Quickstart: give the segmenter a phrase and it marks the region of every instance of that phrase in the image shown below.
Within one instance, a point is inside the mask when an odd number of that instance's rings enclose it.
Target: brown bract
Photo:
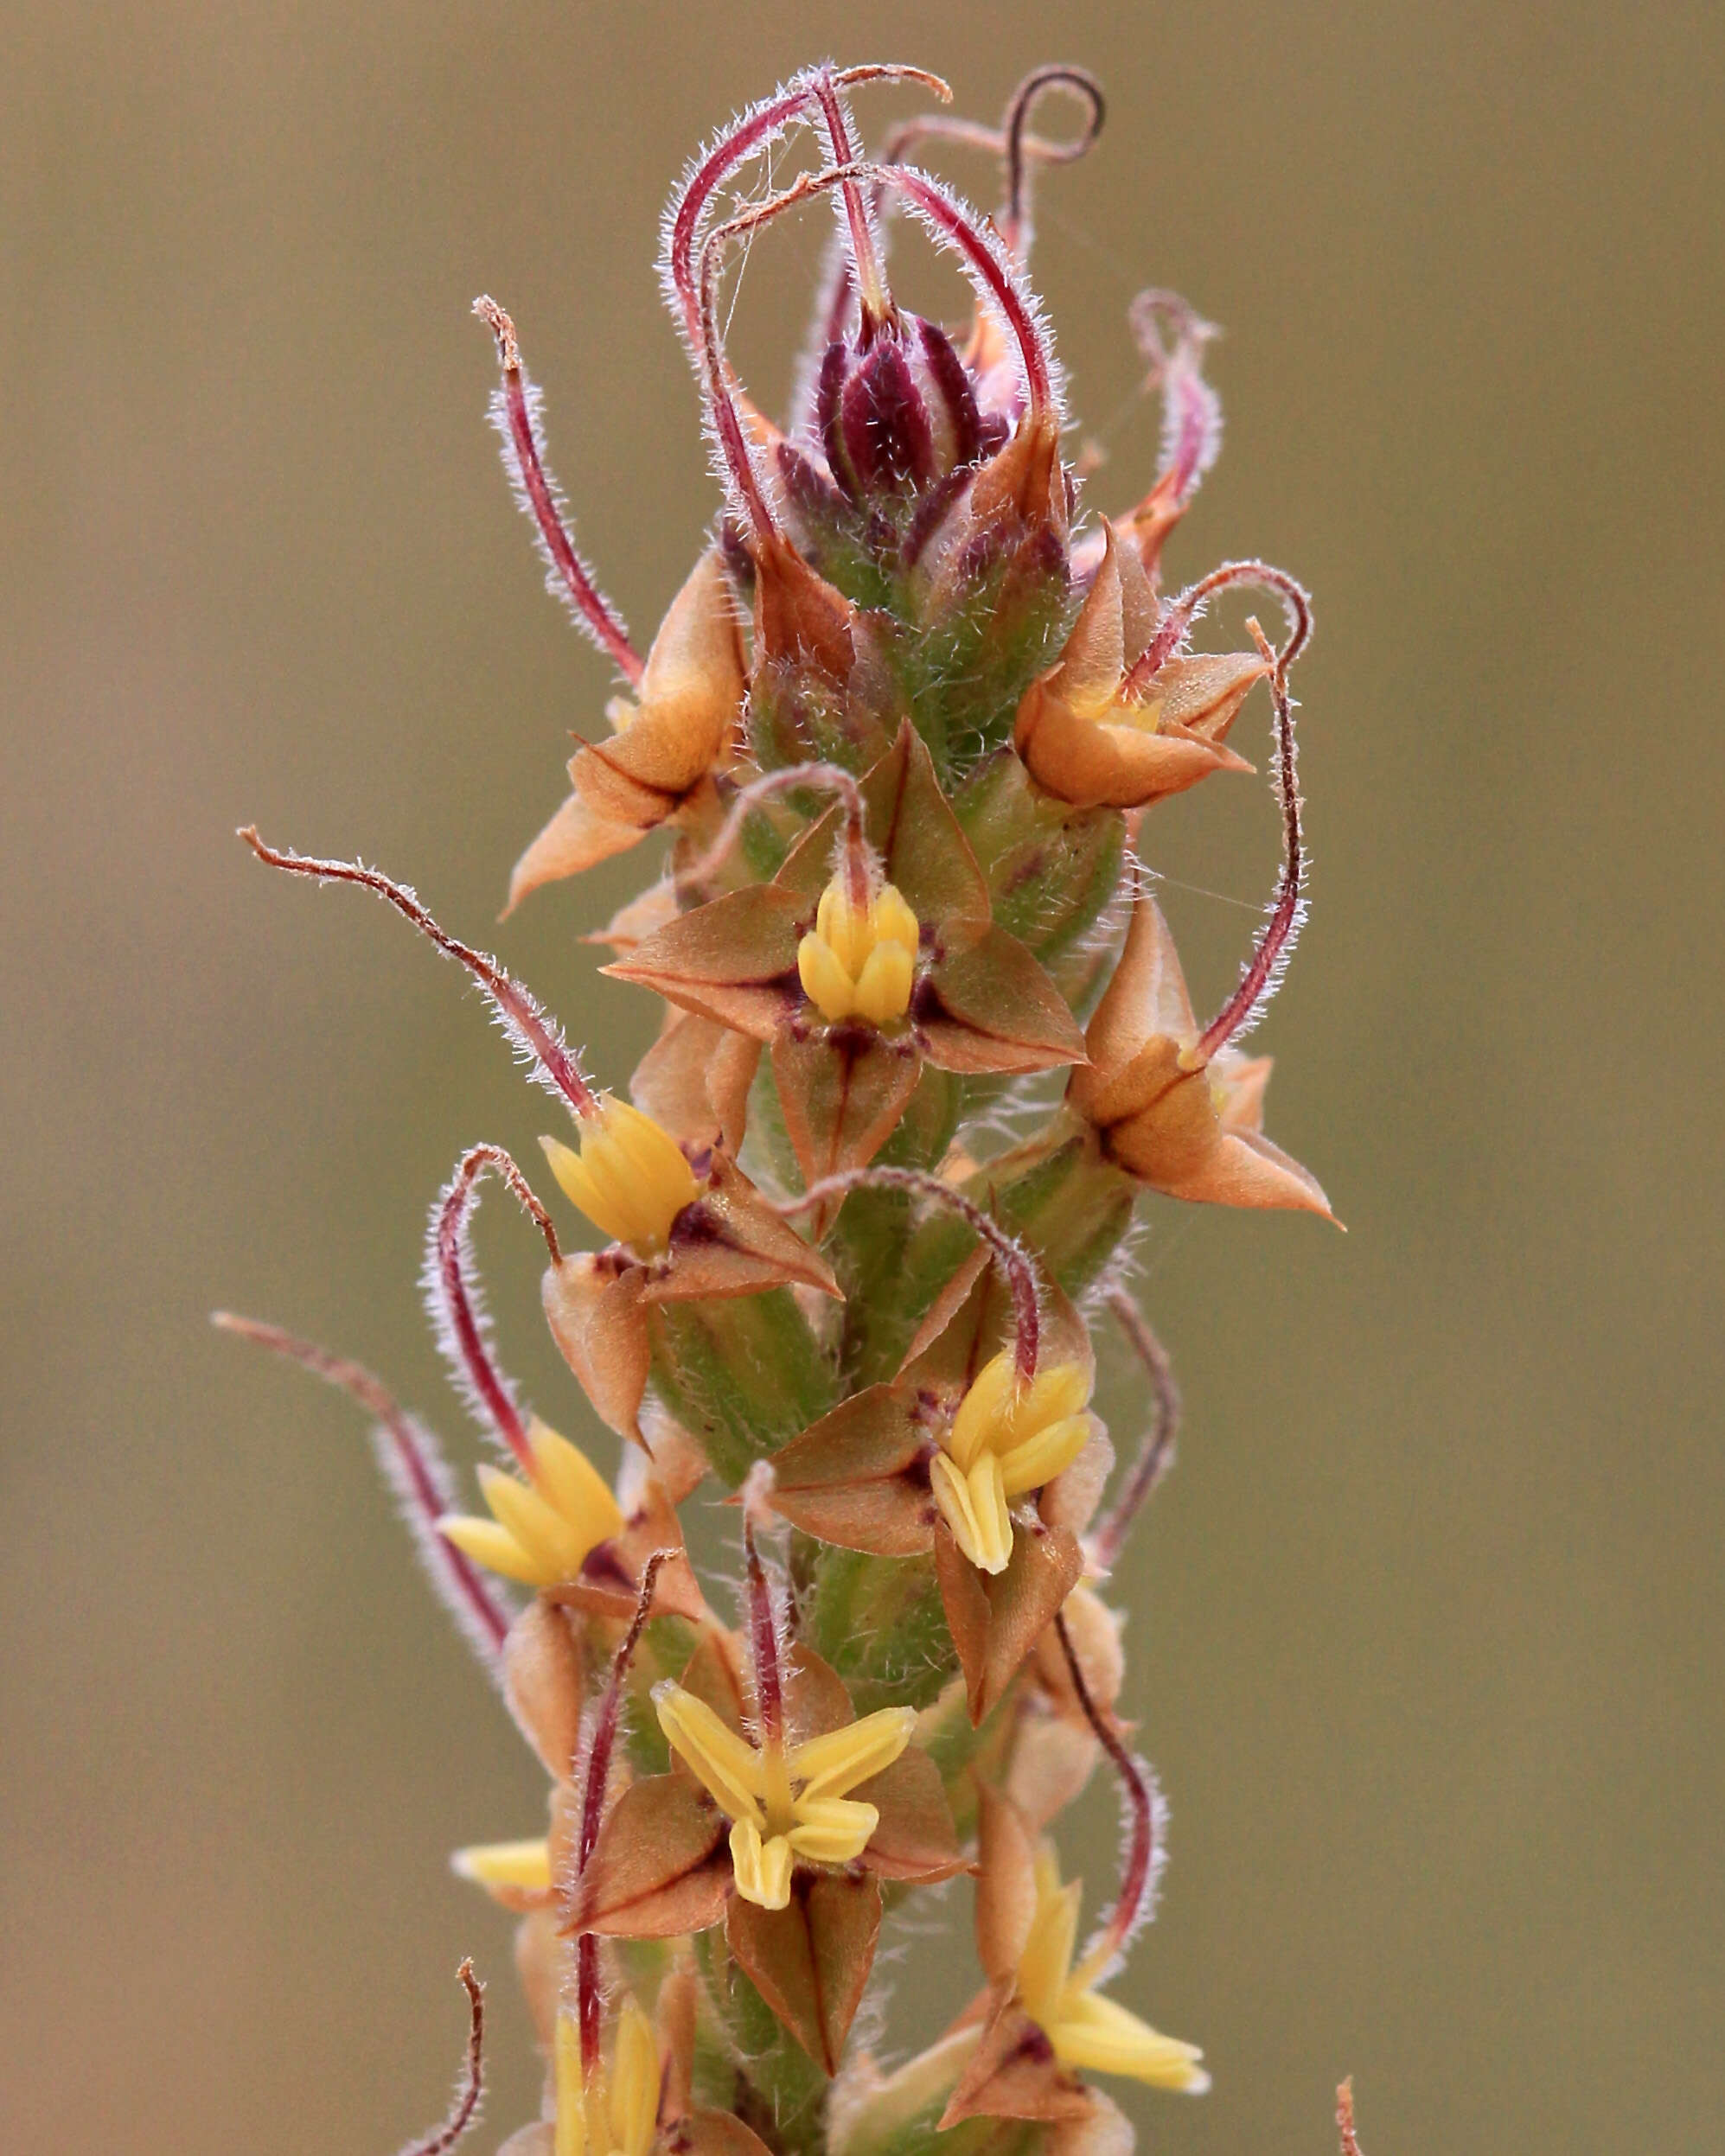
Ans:
[[[735,734],[745,687],[742,643],[731,595],[717,550],[707,551],[673,602],[648,654],[636,699],[614,698],[607,709],[616,731],[609,740],[583,743],[569,764],[572,795],[524,853],[512,874],[508,905],[512,909],[531,891],[623,852],[679,812],[725,756]]]
[[[866,1387],[776,1453],[770,1503],[782,1516],[821,1540],[870,1554],[897,1557],[932,1553],[946,1618],[962,1668],[971,1720],[978,1725],[995,1706],[1083,1575],[1083,1558],[1078,1538],[1112,1455],[1099,1423],[1079,1460],[1016,1511],[1011,1560],[999,1574],[985,1574],[959,1550],[932,1496],[929,1464],[973,1378],[1009,1336],[1007,1304],[992,1271],[981,1273],[931,1336],[926,1324],[897,1379]],[[1040,1356],[1043,1368],[1064,1362],[1094,1369],[1089,1332],[1071,1302],[1051,1285],[1044,1291]]]
[[[1254,683],[1268,676],[1272,662],[1259,654],[1169,656],[1142,687],[1128,688],[1128,676],[1156,634],[1160,609],[1137,552],[1117,543],[1112,528],[1105,525],[1106,551],[1058,663],[1027,689],[1019,708],[1013,737],[1018,751],[1038,784],[1057,798],[1077,806],[1132,809],[1183,791],[1217,770],[1249,771],[1253,768],[1224,745],[1226,736]]]
[[[857,1018],[827,1024],[808,998],[798,974],[797,954],[831,874],[842,811],[831,811],[799,841],[772,883],[737,891],[693,910],[645,938],[604,971],[651,988],[678,1006],[770,1048],[790,1139],[807,1181],[866,1164],[898,1123],[925,1062],[949,1072],[1022,1074],[1057,1067],[1083,1056],[1083,1036],[1058,991],[1022,943],[993,925],[987,882],[940,788],[926,746],[908,724],[862,781],[866,835],[884,874],[917,916],[922,932],[915,985],[904,1023],[885,1030]],[[706,1077],[706,1114],[734,1119],[745,1087],[741,1064],[729,1067],[719,1104]],[[687,1075],[693,1042],[668,1050],[652,1075],[655,1082],[677,1057]],[[685,1121],[703,1111],[684,1077]]]
[[[1272,1060],[1249,1059],[1227,1048],[1207,1060],[1198,1050],[1201,1036],[1171,934],[1153,899],[1140,894],[1135,903],[1121,960],[1087,1031],[1089,1064],[1075,1071],[1067,1095],[1069,1105],[1096,1133],[1105,1156],[1143,1184],[1174,1197],[1241,1207],[1305,1209],[1334,1218],[1317,1180],[1262,1135],[1262,1101]]]
[[[667,1251],[654,1259],[638,1259],[624,1246],[566,1256],[543,1276],[542,1300],[553,1335],[603,1421],[620,1433],[645,1446],[640,1416],[651,1360],[653,1311],[667,1303],[745,1296],[779,1285],[802,1285],[835,1297],[840,1292],[830,1268],[815,1249],[769,1206],[726,1154],[715,1149],[693,1163],[701,1187],[698,1197],[676,1215]]]
[[[668,1774],[638,1782],[623,1793],[604,1822],[591,1859],[570,1895],[564,1930],[637,1938],[676,1936],[725,1923],[730,1951],[788,2030],[829,2075],[834,2072],[871,1969],[881,1916],[880,1879],[930,1883],[964,1869],[938,1771],[927,1754],[912,1745],[886,1770],[851,1793],[878,1811],[878,1821],[859,1859],[836,1870],[797,1859],[788,1906],[765,1910],[736,1893],[725,1815],[679,1759]],[[828,1665],[799,1643],[785,1658],[785,1739],[793,1745],[841,1729],[853,1719],[848,1693]],[[706,1641],[682,1681],[741,1734],[746,1726],[732,1663]]]

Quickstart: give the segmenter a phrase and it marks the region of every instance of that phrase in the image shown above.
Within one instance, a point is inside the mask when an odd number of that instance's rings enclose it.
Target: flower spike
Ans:
[[[469,1558],[445,1540],[437,1529],[453,1497],[453,1479],[431,1432],[401,1408],[380,1381],[364,1367],[272,1325],[220,1311],[212,1317],[216,1327],[298,1363],[316,1376],[345,1392],[375,1418],[375,1441],[380,1464],[395,1492],[425,1567],[469,1641],[494,1674],[513,1615]]]
[[[1129,1738],[1122,1620],[1102,1593],[1172,1454],[1180,1404],[1166,1353],[1120,1285],[1138,1195],[1328,1212],[1322,1190],[1262,1132],[1268,1062],[1238,1048],[1285,970],[1306,903],[1307,857],[1289,679],[1312,630],[1301,587],[1262,562],[1230,560],[1166,595],[1160,555],[1217,450],[1220,406],[1204,374],[1212,327],[1168,291],[1140,292],[1128,317],[1163,423],[1155,484],[1125,515],[1072,530],[1092,453],[1064,454],[1064,380],[1028,275],[1037,184],[1096,141],[1105,103],[1083,69],[1054,63],[1024,75],[997,125],[915,117],[866,155],[852,111],[863,84],[946,86],[913,68],[820,62],[795,74],[697,152],[661,224],[662,290],[694,367],[719,513],[651,638],[636,644],[578,552],[513,322],[494,300],[475,303],[498,349],[492,418],[555,592],[622,675],[622,690],[573,741],[564,796],[514,866],[508,903],[663,836],[636,896],[609,898],[605,971],[658,998],[659,1028],[623,1088],[604,1091],[528,990],[378,871],[247,842],[266,864],[381,896],[477,982],[515,1049],[577,1124],[541,1143],[559,1190],[593,1230],[563,1231],[501,1146],[466,1151],[431,1212],[423,1279],[442,1350],[486,1440],[473,1515],[459,1515],[437,1445],[367,1372],[272,1328],[222,1319],[359,1399],[423,1551],[548,1781],[540,1834],[457,1850],[453,1866],[516,1918],[515,1959],[545,2072],[539,2112],[499,2156],[925,2156],[957,2125],[964,2146],[1123,2156],[1132,2128],[1092,2076],[1196,2092],[1207,2083],[1197,2051],[1100,1991],[1152,1907],[1164,1839],[1160,1794]],[[1143,812],[1217,772],[1249,770],[1227,737],[1260,680],[1270,696],[1281,867],[1235,987],[1208,1024],[1195,1013],[1154,890]],[[502,1179],[545,1241],[544,1317],[589,1405],[626,1443],[614,1478],[533,1414],[496,1352],[470,1231],[486,1177]],[[885,1919],[963,1870],[973,1873],[983,1993],[917,2057],[883,2075],[855,2038]],[[826,230],[814,316],[783,426],[757,405],[725,347],[753,240],[803,206]],[[1085,1942],[1082,1882],[1063,1879],[1052,1828],[1106,1761],[1124,1808],[1119,1885]],[[726,1628],[706,1599],[678,1513],[710,1473],[741,1515],[740,1578]],[[1095,1398],[1095,1325],[1112,1316],[1136,1358],[1140,1435],[1120,1476]],[[912,220],[963,277],[953,330],[900,303],[887,255]],[[1222,654],[1192,647],[1207,608],[1243,588],[1275,595],[1287,629]],[[1004,204],[991,221],[910,159],[956,144],[996,159]],[[479,2102],[479,1997],[468,2076],[449,2121],[404,2156],[449,2156]]]
[[[628,683],[639,684],[644,666],[618,613],[599,591],[568,533],[560,490],[545,466],[540,440],[540,392],[526,374],[513,321],[492,298],[481,295],[471,309],[494,334],[503,381],[493,399],[492,418],[502,444],[505,464],[518,502],[533,520],[537,541],[546,564],[548,587],[565,602],[575,622],[616,665]]]

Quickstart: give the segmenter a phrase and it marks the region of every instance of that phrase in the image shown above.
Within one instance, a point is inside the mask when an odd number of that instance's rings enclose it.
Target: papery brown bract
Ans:
[[[637,1259],[623,1247],[565,1257],[544,1275],[543,1304],[553,1336],[601,1419],[620,1433],[645,1446],[640,1417],[651,1365],[654,1310],[680,1302],[720,1300],[795,1285],[836,1296],[838,1286],[828,1264],[765,1202],[727,1155],[715,1149],[703,1158],[700,1193],[673,1222],[668,1249],[657,1259]]]
[[[634,699],[615,698],[607,711],[615,728],[611,739],[583,743],[569,763],[572,795],[521,858],[511,877],[510,909],[533,891],[626,851],[682,809],[712,770],[729,759],[746,686],[741,642],[732,596],[719,554],[705,554],[673,603],[649,652]]]
[[[1249,1060],[1230,1049],[1206,1057],[1172,935],[1155,901],[1141,894],[1135,903],[1122,958],[1087,1031],[1089,1065],[1074,1072],[1068,1103],[1096,1134],[1105,1157],[1137,1181],[1172,1196],[1233,1206],[1303,1209],[1333,1218],[1325,1193],[1312,1175],[1262,1134],[1262,1097],[1270,1067],[1268,1059]]]
[[[1254,683],[1268,678],[1272,663],[1256,652],[1223,657],[1170,655],[1140,687],[1129,677],[1153,640],[1160,613],[1137,554],[1119,545],[1107,526],[1107,549],[1057,666],[1031,686],[1018,710],[1014,743],[1033,779],[1046,791],[1075,806],[1134,809],[1186,790],[1217,770],[1250,771],[1251,766],[1224,746],[1228,733]]]

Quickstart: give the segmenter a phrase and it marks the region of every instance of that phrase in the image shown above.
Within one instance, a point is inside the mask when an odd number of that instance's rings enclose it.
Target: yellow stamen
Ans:
[[[674,1218],[700,1195],[697,1182],[677,1142],[655,1121],[627,1103],[602,1094],[595,1112],[582,1118],[579,1153],[553,1138],[540,1139],[552,1170],[566,1196],[604,1234],[642,1256],[657,1255],[667,1247]]]
[[[438,1523],[444,1537],[474,1561],[531,1586],[546,1588],[573,1581],[593,1549],[622,1531],[624,1517],[610,1489],[579,1450],[534,1416],[527,1432],[534,1465],[532,1483],[485,1464],[477,1470],[481,1491],[494,1518],[489,1521],[463,1515],[447,1515]]]
[[[1003,1350],[982,1368],[962,1399],[930,1468],[934,1496],[962,1552],[977,1567],[997,1575],[1010,1561],[1013,1541],[1008,1501],[1040,1489],[1072,1464],[1089,1440],[1091,1425],[1086,1408],[1091,1381],[1081,1364],[1064,1362],[1040,1370],[1027,1386],[1019,1380],[1013,1356]]]
[[[835,877],[821,896],[815,928],[801,939],[797,967],[805,992],[828,1023],[857,1017],[879,1027],[896,1024],[907,1011],[914,979],[920,932],[917,917],[894,885],[885,885],[865,907],[855,905],[841,877]]]
[[[677,1685],[665,1683],[654,1693],[658,1718],[668,1740],[732,1824],[729,1844],[737,1889],[744,1898],[770,1910],[788,1905],[795,1858],[818,1864],[847,1865],[862,1853],[878,1823],[878,1808],[847,1795],[897,1761],[909,1743],[917,1716],[910,1707],[885,1709],[787,1749],[775,1741],[758,1747],[729,1727],[710,1706]]]

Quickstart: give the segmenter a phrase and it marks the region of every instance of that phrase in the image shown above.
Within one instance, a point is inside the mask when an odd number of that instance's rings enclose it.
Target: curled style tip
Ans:
[[[476,1653],[494,1673],[513,1614],[472,1562],[438,1531],[438,1522],[453,1503],[453,1481],[437,1441],[418,1420],[403,1410],[380,1380],[367,1368],[278,1327],[220,1311],[212,1318],[216,1327],[289,1360],[346,1394],[374,1419],[379,1460],[397,1496],[425,1568]]]
[[[565,603],[576,624],[614,663],[630,686],[639,686],[644,665],[617,610],[602,593],[571,539],[563,494],[545,462],[541,436],[540,393],[525,372],[514,326],[509,314],[487,295],[474,301],[473,312],[492,330],[503,379],[493,399],[492,417],[502,443],[505,464],[520,505],[532,519],[547,573],[548,588]]]
[[[904,163],[924,140],[951,142],[992,155],[1001,163],[1006,198],[997,225],[1002,239],[1019,264],[1026,260],[1032,239],[1031,169],[1034,165],[1071,163],[1084,156],[1100,135],[1107,110],[1100,84],[1083,69],[1057,64],[1037,68],[1022,81],[1009,102],[1000,126],[992,127],[942,113],[923,113],[900,124],[887,137],[878,162],[889,166]],[[1046,92],[1060,88],[1077,95],[1087,108],[1078,133],[1064,140],[1032,133],[1030,124],[1034,108]]]
[[[1027,257],[1032,239],[1030,169],[1032,156],[1045,163],[1070,163],[1083,156],[1098,138],[1106,118],[1106,101],[1099,81],[1086,70],[1072,65],[1046,64],[1032,71],[1021,82],[1006,107],[1001,126],[1006,195],[1000,231],[1009,248],[1019,259]],[[1069,140],[1051,142],[1030,136],[1030,121],[1035,107],[1051,91],[1063,91],[1077,99],[1085,108],[1080,131]]]
[[[483,1299],[476,1281],[470,1228],[480,1183],[487,1173],[496,1173],[541,1231],[553,1265],[560,1262],[561,1253],[554,1225],[512,1157],[502,1147],[482,1144],[464,1153],[450,1183],[431,1209],[423,1279],[439,1344],[482,1428],[507,1448],[531,1477],[535,1464],[529,1434],[510,1382],[492,1357]]]
[[[502,1029],[531,1067],[536,1081],[562,1100],[578,1117],[593,1113],[598,1103],[555,1023],[531,995],[495,959],[448,934],[409,888],[360,863],[316,858],[273,848],[262,839],[255,826],[247,826],[237,832],[262,862],[289,873],[358,885],[387,902],[444,953],[461,964],[479,985]]]
[[[428,2134],[406,2145],[400,2156],[447,2156],[476,2121],[482,2099],[485,2013],[482,1987],[475,1974],[471,1960],[463,1960],[457,1975],[466,1993],[470,2019],[469,2038],[461,2081],[445,2121]]]

